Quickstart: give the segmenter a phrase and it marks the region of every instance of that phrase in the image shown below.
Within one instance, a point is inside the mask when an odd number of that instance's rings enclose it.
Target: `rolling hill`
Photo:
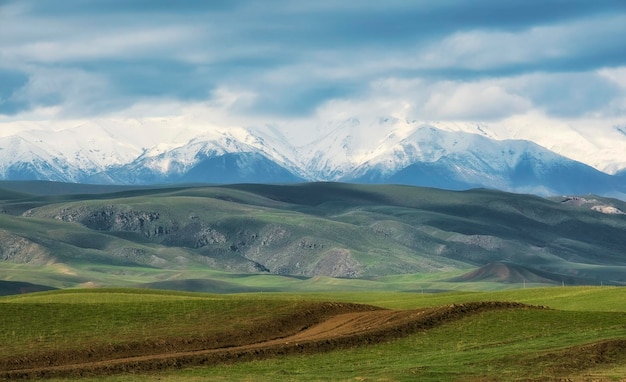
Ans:
[[[454,191],[406,186],[317,183],[282,185],[249,184],[168,188],[116,189],[111,194],[99,187],[67,185],[68,194],[58,194],[60,185],[44,183],[31,184],[40,195],[1,190],[0,241],[1,279],[47,285],[51,287],[146,284],[164,287],[221,291],[276,290],[281,286],[258,283],[251,289],[249,278],[235,275],[264,275],[286,288],[315,277],[325,277],[374,283],[382,277],[398,275],[454,274],[458,276],[475,268],[486,267],[473,276],[466,276],[454,281],[510,283],[521,280],[484,276],[499,273],[488,264],[506,264],[507,269],[530,275],[527,280],[542,284],[626,284],[626,202],[599,197],[573,197],[546,198],[481,189]]]
[[[492,292],[427,294],[390,292],[380,293],[268,293],[224,295],[118,288],[76,289],[0,297],[0,307],[8,319],[0,327],[0,380],[39,380],[192,381],[202,380],[265,381],[321,380],[358,380],[362,379],[440,381],[558,381],[615,381],[623,378],[626,367],[626,307],[621,287],[565,287],[525,289]]]
[[[532,284],[530,283],[552,284],[556,284],[560,285],[564,284],[571,285],[584,284],[587,280],[562,274],[543,271],[522,265],[504,262],[490,263],[457,277],[452,278],[448,281],[457,282],[471,282],[488,281],[505,283]]]

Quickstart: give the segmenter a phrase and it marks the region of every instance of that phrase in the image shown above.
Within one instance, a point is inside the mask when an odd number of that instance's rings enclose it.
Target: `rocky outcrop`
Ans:
[[[607,199],[587,198],[576,196],[565,196],[560,202],[561,204],[572,205],[580,207],[585,207],[589,208],[594,211],[606,214],[621,215],[626,214],[619,206],[614,205],[614,203],[618,203],[623,206],[623,202],[615,200],[611,200],[609,203]]]
[[[61,209],[53,213],[51,217],[57,220],[79,223],[90,229],[100,231],[109,231],[132,232],[138,233],[150,239],[162,237],[175,233],[179,230],[179,224],[174,221],[161,219],[161,213],[154,211],[137,210],[128,208],[124,206],[109,205],[94,208],[82,206]],[[28,211],[24,216],[34,216],[34,211]]]
[[[4,230],[0,230],[0,260],[13,263],[36,265],[42,265],[47,264],[53,261],[53,259],[46,248],[23,237]]]
[[[209,245],[218,244],[224,244],[227,242],[228,238],[226,234],[209,227],[204,227],[194,234],[196,248],[204,247]]]
[[[325,253],[323,257],[318,261],[312,269],[312,275],[325,275],[335,277],[354,278],[360,276],[362,272],[362,268],[358,261],[353,258],[349,250],[335,248]]]

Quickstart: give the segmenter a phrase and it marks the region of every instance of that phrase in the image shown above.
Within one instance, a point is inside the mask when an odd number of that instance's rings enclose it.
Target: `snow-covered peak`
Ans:
[[[515,140],[498,141],[488,138],[489,134],[479,130],[453,128],[455,129],[442,130],[429,125],[415,125],[411,134],[399,140],[391,137],[379,147],[384,147],[384,149],[373,150],[372,157],[360,164],[360,173],[375,167],[383,175],[394,173],[416,162],[427,163],[434,163],[445,157],[470,158],[484,162],[483,167],[489,169],[489,172],[498,172],[515,167],[523,157],[531,156],[545,162],[561,160],[559,155],[550,152],[529,141]]]
[[[526,121],[513,121],[505,125],[460,122],[420,121],[385,116],[369,119],[349,118],[341,120],[320,122],[310,133],[317,137],[306,144],[293,145],[288,126],[262,124],[246,126],[217,124],[204,117],[191,115],[161,118],[127,119],[105,119],[90,121],[65,122],[61,125],[26,123],[0,135],[0,176],[6,178],[26,165],[36,163],[35,168],[28,168],[29,174],[38,173],[37,177],[71,181],[114,181],[121,178],[108,176],[112,169],[120,171],[130,168],[163,175],[186,171],[207,158],[228,154],[248,153],[265,158],[300,179],[317,180],[340,180],[356,176],[355,172],[376,168],[382,175],[397,172],[415,163],[434,163],[442,158],[469,162],[456,167],[489,173],[510,170],[526,157],[534,157],[539,164],[565,160],[545,148],[570,158],[613,172],[626,168],[626,127],[614,126],[608,133],[596,134],[579,126],[559,125],[548,131],[542,131]]]
[[[11,164],[16,161],[25,162],[32,162],[36,160],[52,160],[53,156],[49,155],[43,148],[39,147],[38,143],[42,143],[39,140],[32,142],[18,135],[0,138],[0,169],[4,170]]]
[[[572,124],[554,121],[535,116],[514,118],[508,121],[496,124],[457,122],[428,122],[433,126],[444,131],[462,131],[482,135],[488,138],[498,140],[524,140],[533,142],[547,149],[570,159],[584,163],[609,174],[613,174],[626,168],[626,129],[626,125],[604,126],[594,126],[595,121],[590,121],[586,124]]]
[[[390,117],[382,117],[372,121],[362,121],[356,118],[352,118],[339,122],[332,122],[326,129],[328,133],[306,146],[299,149],[302,166],[306,168],[310,174],[316,174],[317,178],[338,179],[355,167],[388,150],[416,129],[417,124]]]

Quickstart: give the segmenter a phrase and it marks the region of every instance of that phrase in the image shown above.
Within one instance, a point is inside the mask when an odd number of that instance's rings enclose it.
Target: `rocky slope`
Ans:
[[[116,267],[147,267],[158,269],[210,268],[233,272],[248,272],[309,277],[320,276],[355,278],[399,274],[449,271],[501,262],[516,264],[543,274],[567,276],[586,282],[624,283],[626,236],[625,203],[615,199],[568,197],[549,199],[484,190],[457,192],[402,186],[365,186],[335,183],[311,183],[294,185],[253,185],[148,190],[106,195],[55,196],[48,200],[36,197],[39,204],[25,211],[21,216],[0,215],[3,260],[12,263],[76,264],[85,262]],[[17,212],[11,201],[5,201],[4,210]]]

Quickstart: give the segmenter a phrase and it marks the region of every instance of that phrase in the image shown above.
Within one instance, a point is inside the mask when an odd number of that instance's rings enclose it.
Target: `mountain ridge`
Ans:
[[[334,181],[364,183],[394,183],[450,189],[466,189],[480,187],[548,195],[595,193],[608,196],[626,197],[626,169],[611,175],[583,163],[567,158],[531,141],[519,139],[493,139],[497,135],[485,126],[442,127],[405,121],[395,118],[383,118],[367,123],[352,119],[330,126],[314,141],[300,147],[293,146],[279,129],[268,127],[258,129],[201,127],[197,123],[183,128],[184,121],[169,130],[167,121],[158,123],[154,135],[143,139],[138,122],[129,127],[138,131],[123,132],[125,125],[121,123],[100,126],[96,123],[40,135],[32,131],[0,138],[0,180],[46,180],[81,183],[137,185],[168,183],[276,183],[312,181]],[[88,130],[90,137],[78,135],[82,128]]]

